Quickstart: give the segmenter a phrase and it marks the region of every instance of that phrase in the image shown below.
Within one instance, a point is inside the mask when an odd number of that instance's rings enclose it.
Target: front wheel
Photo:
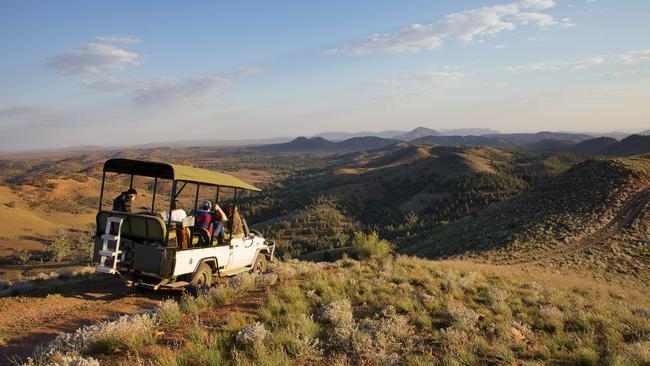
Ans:
[[[207,291],[210,287],[212,283],[212,270],[208,264],[202,263],[198,268],[191,281],[189,288],[190,293],[196,296],[203,292]]]
[[[263,254],[258,254],[252,267],[251,272],[252,273],[259,275],[265,272],[267,268],[267,263],[266,256]]]

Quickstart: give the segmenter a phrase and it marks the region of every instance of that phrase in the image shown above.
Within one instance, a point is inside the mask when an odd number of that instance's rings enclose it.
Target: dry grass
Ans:
[[[583,364],[647,365],[650,353],[650,301],[631,289],[625,295],[606,286],[592,286],[591,280],[572,277],[565,281],[538,273],[517,272],[508,267],[478,265],[465,262],[438,262],[400,256],[388,261],[360,261],[345,259],[332,263],[285,262],[272,266],[274,273],[263,277],[244,276],[196,298],[186,297],[178,304],[172,301],[162,302],[148,326],[104,326],[108,329],[130,329],[124,332],[103,331],[100,343],[58,355],[96,357],[102,362],[119,363],[125,355],[104,354],[111,347],[130,349],[129,360],[138,359],[139,364],[170,365],[208,365],[329,364],[339,365],[410,364],[420,365],[491,364]],[[236,308],[215,318],[214,310],[236,305],[240,296],[261,288],[266,290],[255,316]],[[155,336],[161,333],[175,335],[171,338]]]

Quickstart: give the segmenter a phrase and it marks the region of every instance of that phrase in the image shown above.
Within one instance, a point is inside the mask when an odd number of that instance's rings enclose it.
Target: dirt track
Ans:
[[[616,234],[629,225],[640,215],[646,204],[650,203],[650,187],[640,191],[629,198],[615,216],[604,226],[598,230],[576,242],[566,246],[562,246],[554,250],[549,250],[541,256],[537,256],[533,261],[523,261],[508,263],[511,264],[516,264],[533,263],[540,264],[550,259],[561,257],[584,250],[588,248],[602,243]]]
[[[30,355],[37,346],[51,340],[61,333],[74,331],[81,326],[107,319],[113,319],[121,315],[137,313],[153,308],[161,299],[180,296],[177,292],[151,292],[137,293],[127,288],[117,280],[108,278],[94,281],[72,281],[69,285],[52,288],[42,287],[22,296],[5,298],[0,299],[0,336],[2,340],[0,344],[0,365],[9,364],[12,359],[22,359]]]

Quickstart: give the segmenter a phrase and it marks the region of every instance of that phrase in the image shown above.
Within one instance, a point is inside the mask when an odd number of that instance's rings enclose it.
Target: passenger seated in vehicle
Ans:
[[[128,212],[128,213],[132,212],[132,206],[135,199],[137,195],[137,191],[132,188],[127,191],[122,192],[119,196],[114,199],[113,204],[113,211]]]
[[[169,218],[169,213],[166,211],[162,213],[163,220],[169,223],[182,223],[187,216],[186,212],[182,209],[181,204],[179,200],[173,200],[171,207],[172,208],[171,215],[171,221]]]
[[[231,237],[244,237],[244,231],[242,219],[238,209],[236,206],[228,205],[224,209],[228,216],[230,216],[232,220],[231,227]]]
[[[227,220],[227,216],[218,204],[215,203],[214,207],[212,207],[212,203],[208,200],[203,203],[202,208],[195,213],[195,227],[201,227],[206,229],[217,238],[219,243],[223,243],[224,239],[224,224]]]

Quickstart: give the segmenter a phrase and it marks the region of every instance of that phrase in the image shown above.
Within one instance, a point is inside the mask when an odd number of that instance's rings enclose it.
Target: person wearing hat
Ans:
[[[195,218],[195,227],[201,227],[207,229],[211,235],[218,237],[219,243],[222,243],[224,238],[224,228],[223,223],[228,220],[226,215],[219,205],[215,203],[213,208],[212,203],[207,199],[202,205],[200,210],[197,210],[194,216]]]

